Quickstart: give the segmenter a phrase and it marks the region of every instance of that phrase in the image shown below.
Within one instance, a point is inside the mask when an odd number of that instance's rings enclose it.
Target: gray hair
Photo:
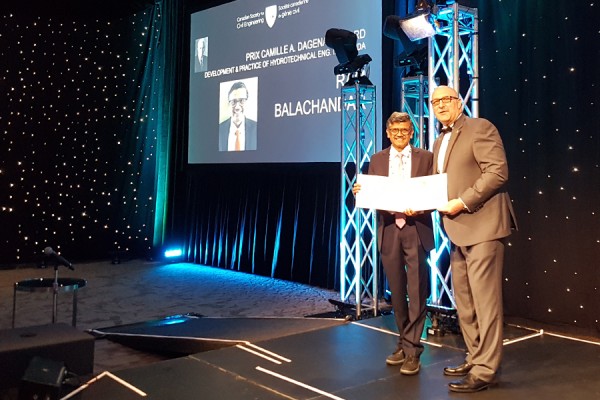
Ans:
[[[405,122],[409,121],[410,123],[410,117],[408,113],[394,111],[387,120],[386,127],[388,127],[394,123]],[[411,124],[411,130],[412,128],[412,122]]]

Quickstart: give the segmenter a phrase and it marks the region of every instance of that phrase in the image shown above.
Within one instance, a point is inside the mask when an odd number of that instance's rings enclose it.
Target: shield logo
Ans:
[[[269,28],[272,28],[276,21],[277,17],[277,5],[273,5],[265,8],[265,17],[267,24]]]

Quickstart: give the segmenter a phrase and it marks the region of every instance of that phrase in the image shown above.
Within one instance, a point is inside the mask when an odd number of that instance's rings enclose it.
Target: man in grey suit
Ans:
[[[470,118],[462,114],[462,103],[456,91],[448,86],[439,86],[433,91],[431,102],[436,118],[443,124],[442,133],[433,144],[434,172],[447,173],[449,202],[438,210],[443,216],[443,226],[452,243],[450,259],[452,272],[452,285],[461,329],[468,353],[463,364],[444,368],[444,374],[450,376],[464,376],[461,380],[449,383],[449,390],[456,392],[474,392],[489,388],[494,382],[502,357],[503,310],[502,299],[502,273],[504,256],[505,238],[510,235],[512,227],[516,229],[516,219],[506,187],[508,179],[508,166],[502,141],[498,131],[493,124],[483,118]]]
[[[257,122],[246,117],[245,110],[249,95],[246,85],[243,82],[239,81],[233,84],[228,93],[228,100],[231,111],[231,117],[219,124],[219,151],[234,151],[257,150]]]
[[[425,324],[428,276],[427,253],[434,248],[431,212],[417,213],[407,210],[403,213],[378,210],[378,241],[381,260],[391,292],[392,305],[399,334],[397,349],[385,359],[388,365],[402,365],[400,371],[403,375],[416,375],[420,368],[420,356],[424,348],[420,341]],[[391,146],[371,156],[368,174],[373,175],[388,176],[403,179],[431,174],[433,156],[431,152],[408,145],[414,134],[413,126],[407,113],[394,112],[388,119],[386,126],[386,133],[391,142]],[[360,185],[355,184],[352,191],[355,195],[360,189]]]

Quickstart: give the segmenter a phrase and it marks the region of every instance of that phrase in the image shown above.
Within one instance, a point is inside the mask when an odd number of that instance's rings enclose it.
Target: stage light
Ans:
[[[437,33],[436,32],[429,13],[425,14],[418,15],[400,22],[401,27],[411,41],[413,41],[433,36]]]
[[[372,85],[368,78],[363,73],[363,69],[372,59],[368,54],[358,55],[357,42],[357,35],[353,32],[342,29],[332,28],[326,31],[325,42],[328,47],[333,49],[340,64],[334,67],[334,75],[341,75],[348,74],[352,75],[346,85],[351,85],[358,81],[359,83]]]
[[[411,75],[420,74],[424,74],[426,71],[427,62],[428,58],[428,49],[426,44],[416,48],[415,50],[409,53],[403,52],[399,54],[394,57],[394,67],[403,68],[411,68]]]
[[[181,257],[183,253],[181,249],[167,249],[164,253],[165,258],[170,259]]]
[[[392,39],[399,41],[399,54],[394,59],[394,67],[411,68],[411,75],[424,73],[428,56],[428,45],[426,40],[411,41],[404,31],[400,28],[401,17],[392,15],[386,18],[383,30],[384,35]]]
[[[435,21],[435,16],[432,12],[432,7],[427,0],[420,0],[416,6],[415,11],[407,16],[402,18],[394,16],[397,20],[398,26],[404,33],[409,40],[415,41],[433,36],[436,34]]]
[[[339,63],[342,64],[346,64],[354,60],[358,56],[357,43],[357,35],[353,32],[342,29],[332,28],[326,31],[325,40],[326,45],[334,50]]]
[[[415,7],[415,11],[418,12],[430,11],[431,10],[431,6],[428,0],[419,0],[416,6]]]

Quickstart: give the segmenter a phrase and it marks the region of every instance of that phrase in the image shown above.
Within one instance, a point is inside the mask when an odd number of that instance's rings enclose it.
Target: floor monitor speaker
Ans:
[[[61,391],[62,383],[65,377],[66,372],[66,368],[63,362],[47,359],[41,357],[35,356],[31,360],[26,370],[20,385],[19,392],[19,400],[59,400],[61,396]]]

